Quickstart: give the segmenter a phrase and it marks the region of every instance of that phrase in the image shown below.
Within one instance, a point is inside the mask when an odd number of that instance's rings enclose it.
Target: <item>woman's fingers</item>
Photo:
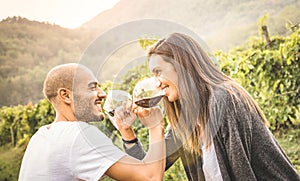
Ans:
[[[157,105],[156,107],[148,108],[138,108],[139,116],[140,119],[143,125],[147,127],[147,128],[151,128],[161,124],[161,122],[163,119],[163,114],[161,110]]]

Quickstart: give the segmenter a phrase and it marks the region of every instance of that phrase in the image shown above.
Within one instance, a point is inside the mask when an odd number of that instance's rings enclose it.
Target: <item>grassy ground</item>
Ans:
[[[8,146],[2,146],[0,149],[0,181],[17,181],[18,176],[21,162],[23,155],[24,148],[22,147],[16,148],[12,148]],[[300,129],[295,130],[284,130],[278,131],[273,133],[279,143],[290,159],[300,174]],[[173,181],[186,180],[181,162],[179,160],[175,166],[171,167],[165,174],[164,181],[172,180]],[[113,179],[105,178],[104,181],[110,181]]]
[[[2,146],[4,147],[0,147],[0,181],[17,181],[21,162],[23,156],[24,148],[19,147],[17,148],[12,148],[8,146]]]

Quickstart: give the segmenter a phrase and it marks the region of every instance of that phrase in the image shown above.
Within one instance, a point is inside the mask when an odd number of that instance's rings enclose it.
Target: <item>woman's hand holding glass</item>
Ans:
[[[138,106],[135,103],[133,106],[133,111],[139,118],[142,124],[149,129],[150,129],[157,126],[162,126],[164,125],[163,116],[162,110],[157,106],[149,108],[145,108]]]
[[[132,124],[135,120],[137,115],[144,126],[150,129],[159,125],[164,124],[163,119],[163,114],[160,108],[157,106],[149,108],[143,108],[135,104],[131,104],[129,101],[121,107],[119,107],[115,110],[116,122],[118,127],[122,135],[132,131],[131,126]]]
[[[149,77],[151,78],[146,78],[138,82],[135,86],[133,90],[133,106],[132,108],[135,114],[137,114],[142,124],[149,129],[157,126],[158,125],[164,124],[163,119],[163,114],[161,110],[157,105],[158,104],[165,93],[160,87],[161,82],[156,78],[154,77]]]

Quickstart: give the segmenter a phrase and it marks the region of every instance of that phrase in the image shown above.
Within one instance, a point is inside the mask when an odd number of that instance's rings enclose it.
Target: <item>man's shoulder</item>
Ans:
[[[85,139],[86,140],[88,140],[92,142],[96,142],[98,143],[99,141],[104,142],[106,141],[111,142],[111,140],[99,129],[95,126],[85,122],[77,122],[76,128],[78,132],[79,130],[79,135]],[[93,139],[98,138],[95,140]]]

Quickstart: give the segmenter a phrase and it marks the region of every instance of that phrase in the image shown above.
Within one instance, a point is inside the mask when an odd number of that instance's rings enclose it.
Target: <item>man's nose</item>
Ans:
[[[106,93],[101,89],[98,90],[98,95],[97,93],[98,97],[105,98],[106,98]]]

